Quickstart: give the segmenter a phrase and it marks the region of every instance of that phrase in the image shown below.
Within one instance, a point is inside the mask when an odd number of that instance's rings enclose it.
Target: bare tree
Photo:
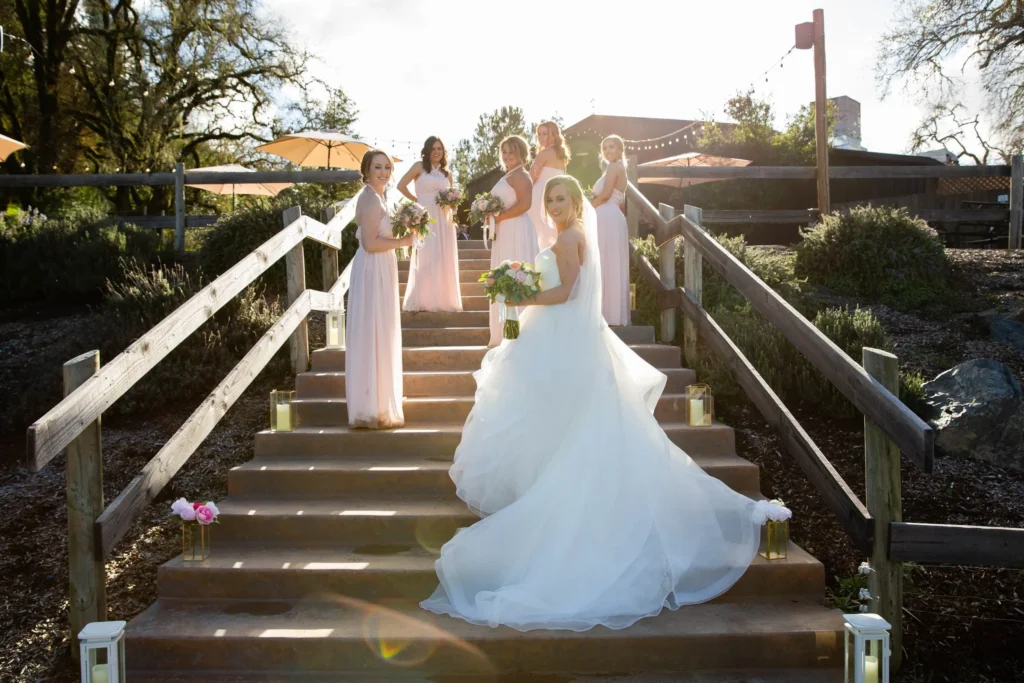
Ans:
[[[976,114],[972,117],[966,112],[966,108],[959,104],[941,104],[934,104],[931,110],[912,135],[911,146],[915,152],[937,143],[947,150],[951,148],[955,151],[957,160],[968,158],[978,165],[986,165],[992,162],[1009,163],[1010,154],[1004,148],[991,143],[982,130],[981,116]]]

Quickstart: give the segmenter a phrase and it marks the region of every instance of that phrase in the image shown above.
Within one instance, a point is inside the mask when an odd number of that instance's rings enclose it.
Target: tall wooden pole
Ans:
[[[813,13],[814,39],[815,103],[815,121],[818,207],[821,215],[830,214],[830,198],[828,148],[828,131],[826,85],[826,72],[824,14],[822,9],[815,9]]]

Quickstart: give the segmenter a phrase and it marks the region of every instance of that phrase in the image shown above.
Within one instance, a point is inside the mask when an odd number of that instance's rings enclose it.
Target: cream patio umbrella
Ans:
[[[232,194],[232,210],[234,210],[236,194],[267,196],[275,196],[281,191],[293,185],[292,183],[239,183],[229,184],[225,183],[209,184],[202,184],[186,183],[186,186],[201,189],[219,195]],[[230,164],[210,167],[192,169],[193,171],[214,172],[254,172],[253,170],[237,164]]]
[[[0,134],[0,161],[6,160],[9,155],[21,149],[27,148],[27,145],[15,139]]]
[[[258,146],[257,150],[279,156],[300,166],[320,167],[359,170],[363,154],[374,146],[366,142],[335,131],[305,131],[282,136],[271,142]],[[391,156],[394,162],[402,161],[398,157]]]
[[[676,167],[680,166],[689,167],[693,166],[700,167],[744,167],[750,164],[750,160],[722,157],[695,152],[691,152],[675,156],[643,163],[639,167]],[[649,183],[658,184],[681,188],[717,180],[716,178],[648,178],[640,178],[640,183]]]

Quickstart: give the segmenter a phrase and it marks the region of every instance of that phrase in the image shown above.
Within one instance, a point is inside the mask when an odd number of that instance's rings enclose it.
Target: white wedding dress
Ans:
[[[569,301],[560,305],[526,307],[521,316],[521,335],[488,352],[478,373],[476,399],[450,472],[459,496],[483,519],[458,533],[442,547],[435,566],[441,585],[421,607],[483,625],[584,631],[598,624],[618,630],[667,608],[707,601],[725,592],[742,576],[757,552],[766,501],[756,503],[708,475],[668,438],[652,415],[667,378],[628,348],[607,326],[601,312],[601,280],[595,213],[587,202],[585,261]],[[535,260],[545,290],[560,284],[555,255],[547,248]]]

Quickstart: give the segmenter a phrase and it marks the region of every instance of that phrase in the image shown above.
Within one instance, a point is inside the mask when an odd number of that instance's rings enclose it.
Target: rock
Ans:
[[[1001,466],[1024,471],[1024,394],[1018,381],[1006,366],[992,359],[975,359],[961,364],[942,373],[923,386],[930,424],[936,431],[936,448],[946,455],[969,457]]]
[[[1005,341],[1012,344],[1024,355],[1024,323],[1008,318],[996,318],[990,323],[989,330],[992,337],[999,341]]]

